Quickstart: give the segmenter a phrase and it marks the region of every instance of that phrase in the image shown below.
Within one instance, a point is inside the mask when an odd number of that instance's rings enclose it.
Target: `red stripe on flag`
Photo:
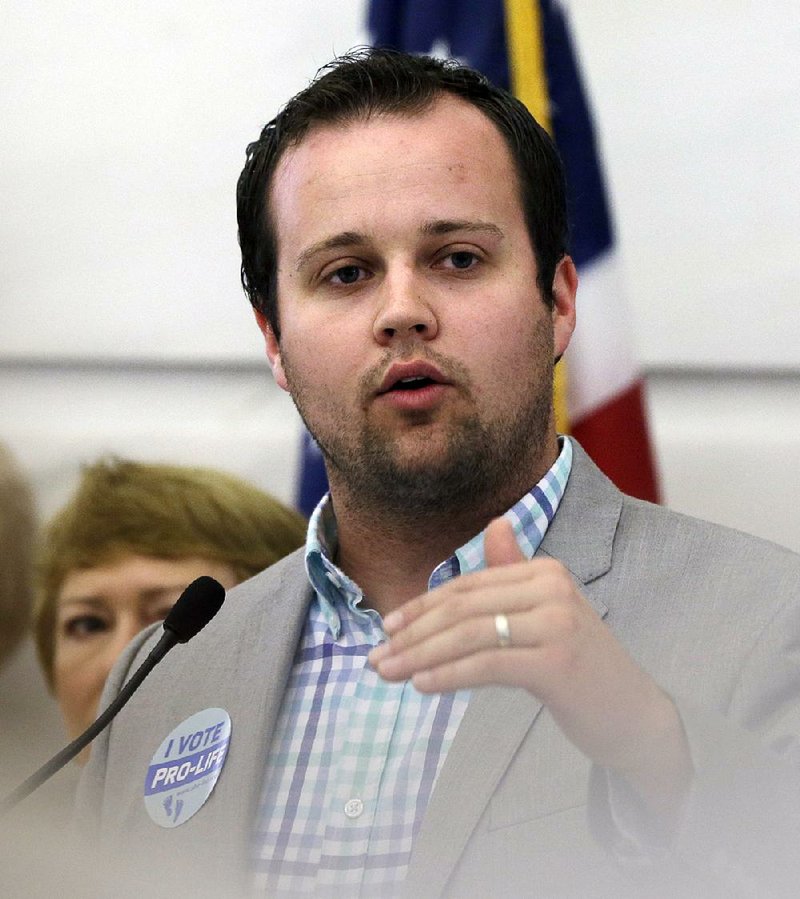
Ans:
[[[654,456],[648,430],[644,396],[644,384],[638,379],[634,384],[608,402],[572,424],[570,431],[601,469],[624,493],[653,502],[660,502],[660,496]]]

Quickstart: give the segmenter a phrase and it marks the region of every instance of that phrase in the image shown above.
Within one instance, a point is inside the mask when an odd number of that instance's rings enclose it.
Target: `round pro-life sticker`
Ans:
[[[187,718],[169,733],[153,756],[145,778],[144,797],[145,806],[152,820],[161,827],[172,828],[183,824],[202,807],[216,784],[227,754],[231,733],[231,718],[222,708],[207,708]]]

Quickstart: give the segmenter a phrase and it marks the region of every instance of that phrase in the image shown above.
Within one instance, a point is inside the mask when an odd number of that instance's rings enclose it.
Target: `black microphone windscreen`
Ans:
[[[196,635],[202,628],[206,626],[222,606],[225,596],[225,590],[221,584],[210,576],[201,576],[195,580],[186,588],[168,614],[163,624],[164,629],[172,632],[180,643],[185,643]]]

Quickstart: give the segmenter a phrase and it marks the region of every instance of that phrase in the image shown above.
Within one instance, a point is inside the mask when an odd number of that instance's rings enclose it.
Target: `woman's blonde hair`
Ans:
[[[230,474],[206,468],[140,463],[111,457],[84,468],[77,491],[44,530],[37,570],[37,594],[34,612],[34,630],[39,658],[51,687],[53,678],[57,596],[69,572],[110,564],[134,554],[164,559],[201,558],[229,565],[241,582],[303,545],[307,523],[302,516],[263,491]]]

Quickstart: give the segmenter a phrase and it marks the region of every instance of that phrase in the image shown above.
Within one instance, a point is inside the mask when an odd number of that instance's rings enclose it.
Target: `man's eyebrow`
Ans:
[[[422,225],[421,232],[425,235],[446,235],[455,231],[487,233],[500,238],[505,236],[502,230],[495,224],[478,220],[436,220]]]
[[[445,235],[457,231],[490,234],[502,239],[505,235],[502,230],[495,224],[478,220],[436,220],[424,224],[419,231],[424,235],[429,236]],[[309,246],[300,253],[296,262],[296,271],[300,271],[317,254],[336,249],[348,248],[367,243],[368,239],[363,233],[352,231],[346,231],[332,236]]]
[[[311,245],[301,252],[296,261],[296,270],[299,271],[318,253],[327,251],[333,249],[339,249],[365,243],[367,238],[361,233],[350,231],[337,234]]]

